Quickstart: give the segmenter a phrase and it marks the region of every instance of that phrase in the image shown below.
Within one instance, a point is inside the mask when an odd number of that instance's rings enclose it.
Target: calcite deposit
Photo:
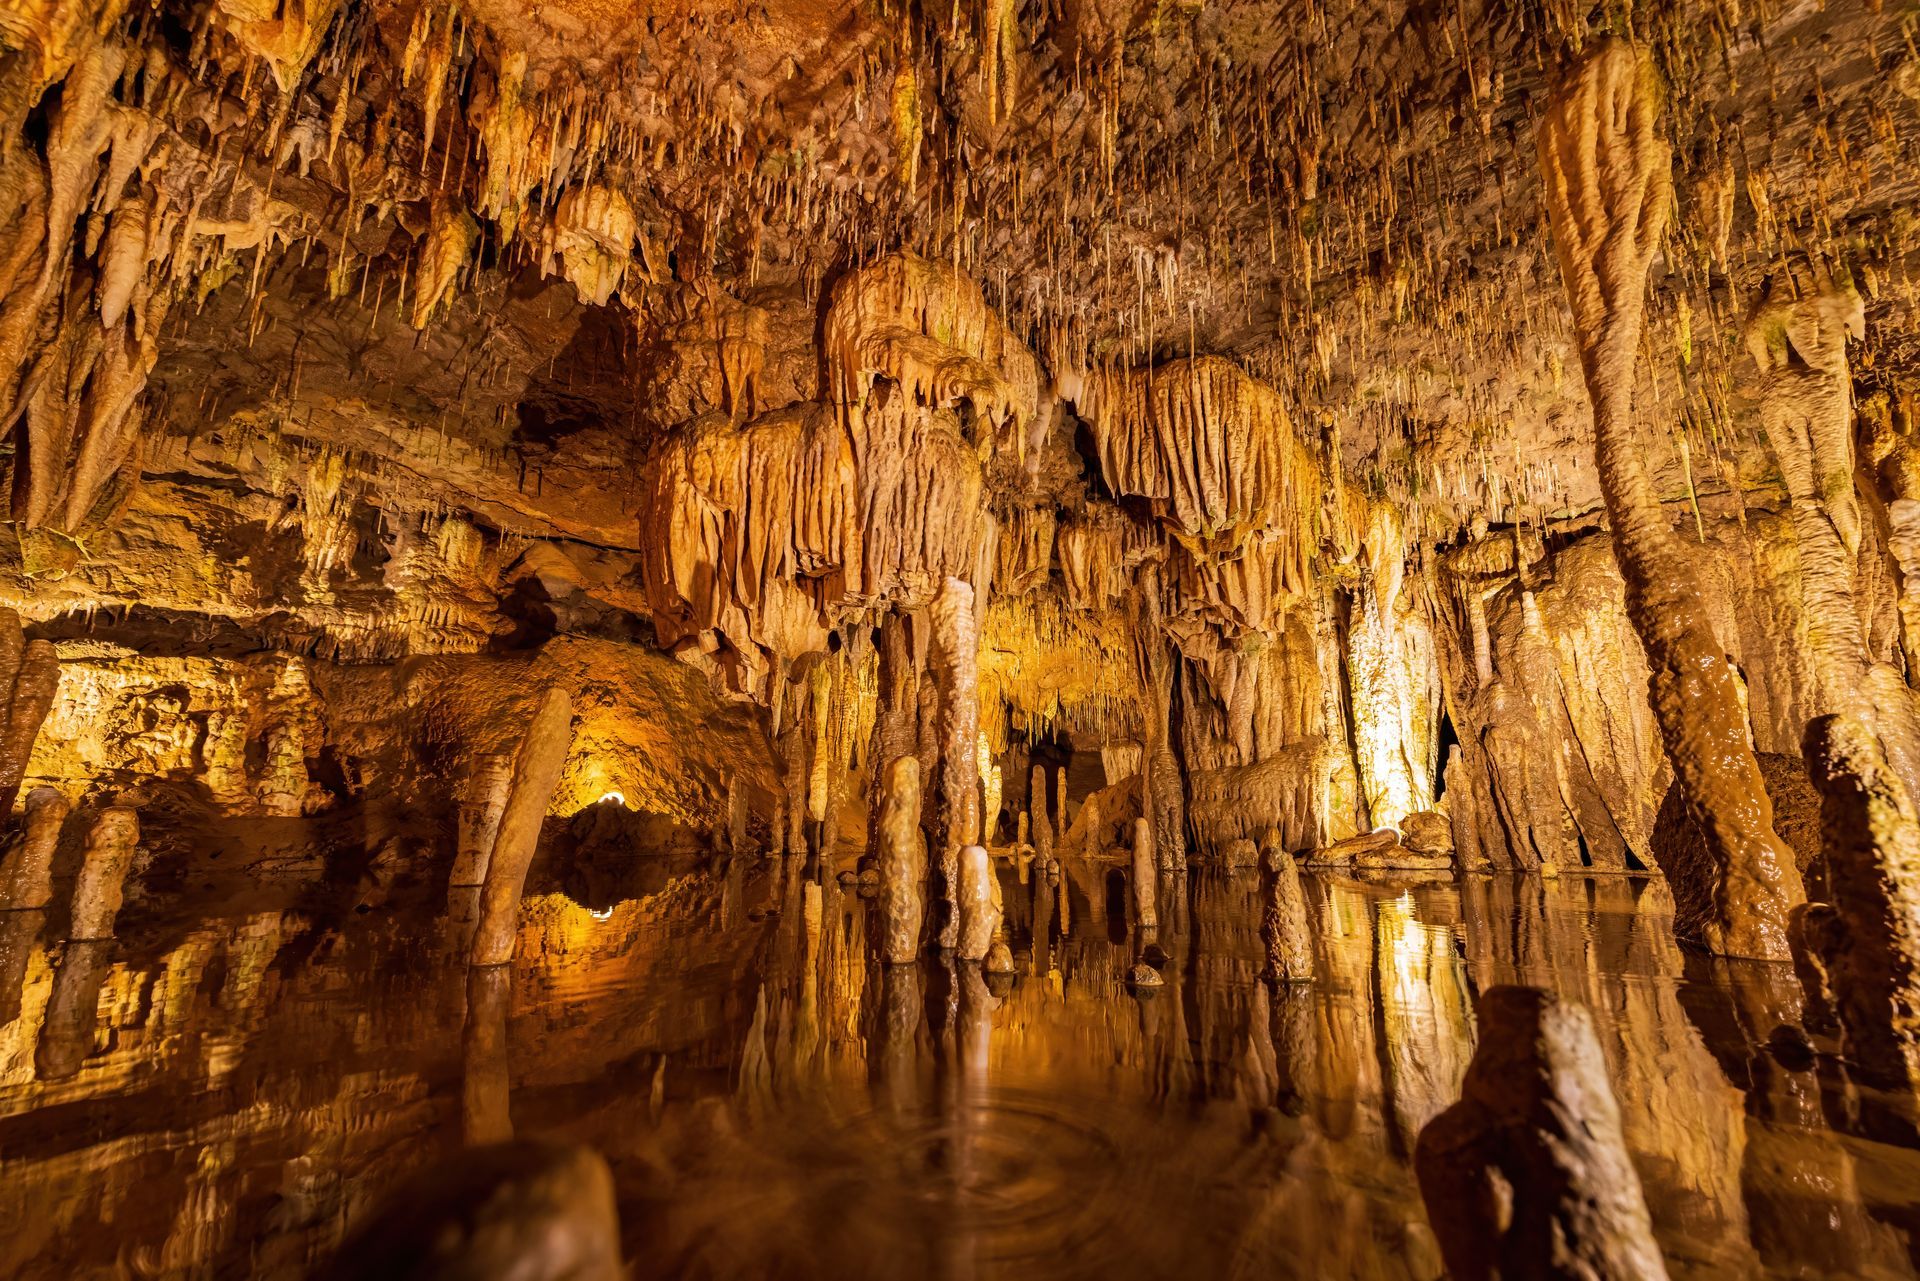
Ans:
[[[759,1107],[864,1029],[820,1011],[873,960],[891,1116],[914,1114],[913,1009],[951,1001],[966,1090],[990,1077],[1014,982],[1070,989],[1055,949],[1109,936],[1135,993],[1184,990],[1198,911],[1229,899],[1262,922],[1202,955],[1261,988],[1263,1034],[1216,1045],[1186,998],[1139,1003],[1140,1034],[1281,1083],[1321,1069],[1282,1060],[1317,1017],[1328,941],[1360,932],[1326,887],[1362,896],[1407,985],[1445,970],[1444,950],[1395,915],[1423,887],[1459,894],[1458,948],[1489,947],[1484,907],[1566,884],[1661,905],[1662,945],[1796,979],[1738,1018],[1783,1057],[1899,1094],[1918,1084],[1914,824],[1920,789],[1920,56],[1910,5],[1749,0],[1410,4],[1371,0],[605,2],[601,0],[15,0],[0,17],[0,978],[48,976],[52,1001],[0,995],[46,1032],[14,1057],[66,1082],[88,1061],[90,1003],[128,1003],[98,953],[172,943],[184,917],[297,900],[324,929],[430,905],[475,976],[473,1140],[507,1137],[505,1027],[549,893],[599,920],[692,866],[726,886],[714,930],[779,929],[820,973],[773,968],[726,1007],[761,1011],[740,1090]],[[958,1186],[985,1187],[993,1144],[954,1137]],[[159,1276],[193,1251],[182,1233],[126,1268]],[[253,1159],[209,1138],[204,1181]],[[1441,1064],[1409,1099],[1448,1096]],[[858,907],[862,938],[822,924]],[[1209,1087],[1167,1073],[1167,1098]]]

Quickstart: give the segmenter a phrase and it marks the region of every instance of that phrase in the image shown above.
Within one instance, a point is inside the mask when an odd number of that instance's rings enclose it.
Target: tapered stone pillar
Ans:
[[[137,812],[131,806],[113,806],[96,817],[89,832],[73,894],[68,935],[75,940],[111,939],[123,898],[125,878],[138,843],[139,829]]]
[[[52,897],[51,868],[61,832],[70,808],[65,796],[54,788],[42,787],[33,790],[26,800],[24,831],[0,861],[0,910],[39,909],[47,907]]]
[[[1157,930],[1158,924],[1155,848],[1152,827],[1147,819],[1141,818],[1134,821],[1132,875],[1137,924],[1143,930]]]
[[[920,826],[921,788],[919,762],[913,755],[901,755],[887,765],[878,826],[882,956],[888,964],[910,964],[918,959],[925,912],[926,851]]]
[[[1314,977],[1314,960],[1310,925],[1303,890],[1295,860],[1284,848],[1277,830],[1269,829],[1264,842],[1263,858],[1270,878],[1263,928],[1268,954],[1268,976],[1277,983],[1308,982]]]
[[[958,954],[963,961],[980,961],[986,958],[1000,925],[1002,912],[1000,895],[989,852],[981,845],[968,845],[960,851],[960,928]]]
[[[477,965],[504,964],[512,959],[525,877],[537,847],[545,814],[559,780],[571,742],[571,702],[566,690],[550,687],[540,698],[514,760],[510,783],[481,896],[480,913],[470,963]]]
[[[1808,727],[1805,753],[1814,785],[1821,792],[1822,846],[1831,908],[1815,904],[1796,916],[1802,944],[1816,957],[1854,1070],[1872,1084],[1889,1089],[1920,1090],[1920,820],[1913,801],[1882,754],[1871,730],[1850,716],[1817,717]],[[1810,990],[1810,1003],[1817,1012],[1827,994]],[[1810,971],[1804,960],[1800,968],[1804,980]]]

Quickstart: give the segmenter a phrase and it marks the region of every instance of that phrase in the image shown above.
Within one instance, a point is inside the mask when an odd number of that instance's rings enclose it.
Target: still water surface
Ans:
[[[1920,1252],[1920,1143],[1901,1104],[1856,1091],[1833,1059],[1802,1054],[1775,1029],[1798,1018],[1797,988],[1785,967],[1713,963],[1674,946],[1664,887],[1639,878],[1308,879],[1320,979],[1291,989],[1262,983],[1260,878],[1214,872],[1162,887],[1163,989],[1138,995],[1125,982],[1135,953],[1119,872],[1073,863],[1068,894],[1002,873],[1019,972],[1009,984],[935,962],[891,970],[868,962],[866,899],[775,863],[651,871],[648,890],[591,911],[558,893],[531,896],[513,970],[469,973],[461,963],[472,904],[367,910],[256,902],[174,922],[131,909],[115,943],[67,944],[39,913],[0,913],[0,1276],[303,1276],[402,1174],[464,1142],[547,1135],[595,1145],[613,1165],[628,1256],[638,1277],[1437,1278],[1441,1272],[1409,1163],[1419,1127],[1453,1100],[1474,1044],[1473,994],[1492,983],[1534,982],[1594,1010],[1660,1240],[1677,1277],[1913,1277]]]

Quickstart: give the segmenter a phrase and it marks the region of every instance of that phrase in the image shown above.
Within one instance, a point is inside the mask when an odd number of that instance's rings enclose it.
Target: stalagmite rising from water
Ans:
[[[926,850],[920,825],[921,793],[919,761],[911,756],[898,756],[887,765],[878,827],[881,916],[883,921],[882,958],[890,964],[911,964],[919,958],[925,907]]]
[[[55,789],[42,787],[29,792],[25,805],[25,823],[23,832],[0,860],[0,910],[36,909],[48,907],[52,896],[52,867],[55,850],[70,808],[65,796]]]
[[[1785,959],[1787,914],[1802,895],[1797,865],[1773,829],[1773,810],[1754,755],[1739,679],[1703,608],[1696,570],[1669,522],[1647,469],[1645,435],[1635,420],[1635,366],[1643,327],[1647,272],[1666,224],[1671,201],[1670,150],[1658,134],[1659,92],[1649,60],[1624,43],[1608,42],[1590,56],[1557,88],[1538,135],[1545,197],[1593,410],[1596,461],[1632,620],[1648,654],[1653,700],[1665,745],[1706,838],[1707,866],[1666,868],[1676,901],[1675,931],[1729,955]]]
[[[540,696],[514,760],[511,781],[489,862],[470,959],[473,965],[498,965],[512,960],[526,874],[538,844],[541,828],[571,743],[571,702],[566,690],[551,687]]]
[[[1848,717],[1817,718],[1808,728],[1806,755],[1816,787],[1820,790],[1824,878],[1831,901],[1831,922],[1807,931],[1831,993],[1810,993],[1831,1001],[1845,1039],[1847,1057],[1865,1078],[1885,1088],[1920,1089],[1920,819],[1908,792],[1891,771],[1867,729]]]
[[[1270,831],[1263,845],[1262,855],[1270,880],[1263,925],[1268,959],[1267,975],[1274,981],[1286,983],[1308,981],[1314,976],[1312,929],[1298,870],[1293,858],[1281,845],[1277,832]]]
[[[114,924],[122,904],[124,884],[139,838],[138,812],[129,806],[115,806],[102,812],[90,827],[73,893],[69,937],[76,940],[100,940],[113,938]]]

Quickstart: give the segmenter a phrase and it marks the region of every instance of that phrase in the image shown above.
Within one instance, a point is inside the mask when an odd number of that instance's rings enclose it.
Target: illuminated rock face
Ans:
[[[591,1],[164,0],[13,3],[0,15],[0,904],[59,926],[70,876],[75,941],[123,933],[236,877],[360,914],[426,894],[443,903],[460,952],[483,966],[510,958],[521,909],[557,884],[594,913],[698,854],[736,881],[778,868],[793,901],[727,899],[727,920],[784,918],[832,963],[834,894],[871,896],[885,937],[865,951],[901,966],[947,948],[968,961],[969,1046],[1005,994],[974,983],[1002,939],[1044,971],[1055,935],[1134,918],[1170,956],[1186,934],[1188,893],[1218,873],[1247,895],[1272,890],[1266,954],[1247,936],[1234,964],[1305,979],[1343,913],[1323,913],[1290,875],[1254,889],[1255,862],[1387,891],[1512,877],[1619,882],[1672,904],[1660,927],[1710,952],[1779,961],[1791,954],[1808,986],[1809,1031],[1838,1037],[1876,1081],[1911,1079],[1905,822],[1920,790],[1919,90],[1901,5],[896,4],[686,1],[648,20]],[[1412,970],[1445,970],[1400,906],[1380,917],[1379,943]],[[97,958],[78,948],[60,989],[62,1031],[100,994]],[[1316,1012],[1275,987],[1265,998],[1282,1041]],[[1167,1044],[1194,1031],[1163,1001],[1146,1016]],[[1021,900],[999,903],[993,857],[1011,850]],[[48,1076],[67,1080],[87,1052],[53,1038]],[[888,998],[911,1007],[921,976],[888,977]],[[1259,1045],[1219,1054],[1279,1071]]]

